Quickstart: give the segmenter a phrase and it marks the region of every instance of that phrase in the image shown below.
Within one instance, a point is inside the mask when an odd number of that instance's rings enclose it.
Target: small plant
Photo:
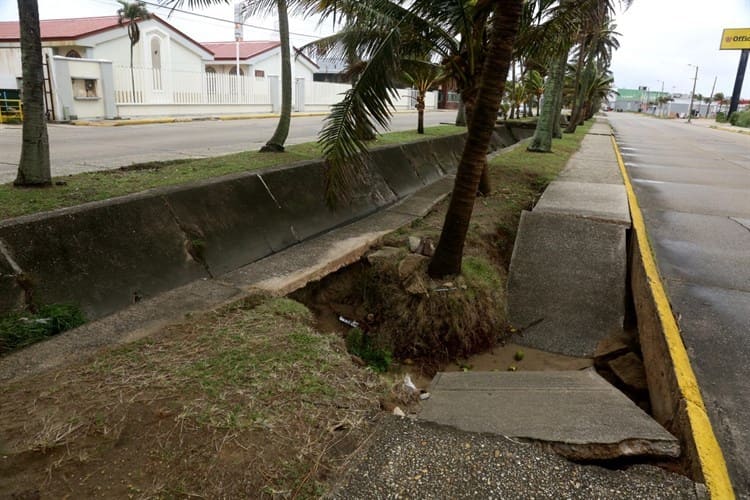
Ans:
[[[392,355],[390,351],[384,348],[374,345],[373,339],[359,328],[354,328],[347,333],[346,344],[348,352],[357,356],[360,358],[377,372],[387,372],[392,362]]]
[[[86,321],[81,310],[76,306],[68,304],[53,304],[40,307],[35,314],[14,312],[0,316],[0,354],[24,347],[49,337],[81,325]]]
[[[717,112],[716,117],[716,122],[721,123],[726,123],[727,121],[726,114],[723,112]]]
[[[742,127],[750,127],[750,110],[743,111],[737,111],[731,115],[729,121],[732,125]]]

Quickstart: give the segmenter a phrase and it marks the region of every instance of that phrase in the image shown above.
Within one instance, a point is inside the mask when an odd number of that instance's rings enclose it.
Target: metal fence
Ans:
[[[23,112],[22,101],[18,99],[0,99],[0,123],[15,122],[19,122],[23,121]]]

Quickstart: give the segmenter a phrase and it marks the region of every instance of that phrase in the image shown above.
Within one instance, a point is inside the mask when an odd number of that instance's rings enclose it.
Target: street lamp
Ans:
[[[688,123],[690,123],[692,118],[693,101],[695,93],[695,91],[697,80],[697,76],[699,67],[696,65],[688,64],[688,66],[693,66],[695,67],[695,71],[693,89],[692,89],[690,101],[688,113]]]

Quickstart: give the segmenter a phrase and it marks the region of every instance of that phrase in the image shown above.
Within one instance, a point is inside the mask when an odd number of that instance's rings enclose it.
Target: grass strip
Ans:
[[[171,186],[241,172],[247,172],[299,161],[318,159],[322,157],[320,146],[312,142],[289,146],[284,154],[251,151],[209,158],[179,160],[143,163],[117,169],[84,173],[53,178],[54,185],[46,188],[18,188],[9,183],[0,185],[0,220],[103,200],[165,186]],[[454,126],[449,125],[426,128],[424,136],[413,132],[396,132],[384,134],[371,142],[371,147],[416,141],[422,139],[454,134],[464,130]]]

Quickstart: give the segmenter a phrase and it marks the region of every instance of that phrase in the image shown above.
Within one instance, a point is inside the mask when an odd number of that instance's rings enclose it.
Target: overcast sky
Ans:
[[[732,93],[740,51],[718,51],[722,28],[750,28],[750,0],[716,0],[709,2],[702,0],[634,0],[631,8],[616,17],[617,31],[622,33],[620,49],[615,53],[612,68],[617,86],[623,88],[647,87],[660,91],[663,80],[666,92],[688,93],[692,87],[695,68],[687,64],[699,66],[696,92],[709,95],[715,76],[717,80],[715,92]],[[114,0],[38,0],[41,19],[114,15],[120,5]],[[226,41],[234,39],[232,23],[176,12],[167,20],[179,29],[198,41]],[[292,44],[299,46],[331,32],[330,23],[319,28],[316,20],[291,19]],[[275,17],[263,19],[249,19],[245,23],[271,29],[245,28],[245,40],[278,40]],[[14,20],[18,19],[15,0],[0,0],[0,20]],[[232,5],[221,5],[197,12],[231,21],[233,16]],[[750,71],[748,71],[741,95],[750,99]],[[168,13],[163,9],[149,5],[150,10],[166,18]]]
[[[750,0],[716,0],[709,2],[702,0],[634,0],[631,8],[616,17],[617,29],[621,34],[620,48],[614,55],[612,69],[617,87],[628,88],[647,86],[651,89],[660,90],[663,80],[665,92],[689,93],[692,88],[695,69],[687,64],[699,66],[696,93],[709,95],[716,76],[716,92],[722,92],[728,96],[732,94],[741,51],[733,50],[719,50],[722,28],[750,28]],[[750,70],[745,77],[741,97],[750,98]]]

